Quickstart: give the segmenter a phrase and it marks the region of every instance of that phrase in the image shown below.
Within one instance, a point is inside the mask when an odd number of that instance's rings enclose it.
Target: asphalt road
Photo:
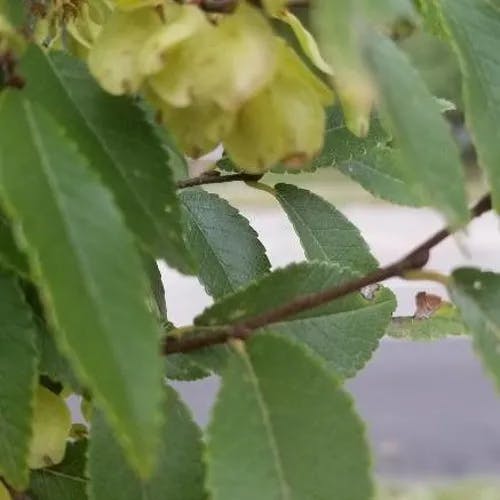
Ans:
[[[466,339],[449,339],[431,343],[414,343],[390,340],[384,341],[370,363],[355,379],[348,382],[347,387],[354,399],[356,407],[367,425],[377,472],[384,476],[402,479],[439,478],[454,478],[472,475],[492,475],[500,472],[500,400],[491,382],[484,374]],[[205,426],[210,419],[210,409],[218,387],[217,379],[213,378],[195,383],[176,383],[177,387],[194,412],[197,421]]]
[[[450,477],[497,473],[500,469],[500,401],[491,382],[485,375],[467,340],[454,338],[432,343],[415,343],[391,340],[384,341],[364,371],[346,385],[354,397],[358,410],[366,422],[373,447],[376,469],[381,475],[401,478]],[[434,212],[382,206],[347,206],[344,211],[360,228],[381,263],[387,263],[403,254],[443,224]],[[465,234],[450,239],[433,252],[428,268],[446,272],[460,265],[475,265],[500,271],[500,236],[498,219],[490,214],[474,222]],[[278,210],[243,209],[267,247],[271,262],[276,266],[303,259],[299,244],[286,218]],[[211,302],[195,279],[183,277],[170,270],[163,270],[170,317],[178,325],[190,323],[194,315]],[[211,379],[197,383],[177,385],[186,401],[190,404],[198,421],[205,426],[209,418],[210,408],[217,389],[217,380]],[[391,280],[388,284],[398,296],[398,314],[412,314],[415,293],[422,290],[443,294],[443,290],[432,284]]]

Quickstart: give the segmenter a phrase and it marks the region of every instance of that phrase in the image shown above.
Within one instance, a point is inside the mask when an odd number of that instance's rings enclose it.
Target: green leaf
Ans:
[[[163,433],[158,463],[152,477],[146,481],[141,481],[128,466],[121,449],[117,444],[111,430],[98,412],[92,422],[88,469],[90,478],[89,496],[93,500],[202,500],[206,498],[204,491],[204,466],[202,460],[202,452],[201,433],[192,420],[190,414],[173,389],[167,387],[166,423]]]
[[[35,327],[30,310],[14,277],[4,272],[0,272],[0,420],[0,473],[11,485],[20,490],[27,486],[29,478],[27,461],[31,436],[32,404],[36,379],[37,353],[35,343]]]
[[[45,324],[39,324],[37,335],[39,355],[40,356],[38,369],[40,374],[48,376],[52,381],[61,383],[66,388],[70,388],[74,391],[81,392],[81,386],[72,370],[69,362],[66,357],[62,354],[56,344],[54,337]]]
[[[68,443],[65,455],[63,462],[53,467],[32,471],[29,492],[36,500],[87,500],[86,487],[88,481],[85,475],[85,469],[87,445],[87,440],[80,440],[73,443]]]
[[[5,93],[0,103],[0,122],[10,124],[2,130],[0,141],[0,189],[7,208],[27,244],[28,257],[41,290],[47,312],[54,326],[59,346],[72,363],[79,377],[90,387],[120,436],[136,466],[143,472],[151,468],[157,443],[160,420],[159,407],[161,399],[161,365],[158,353],[158,327],[146,306],[147,284],[134,243],[110,195],[97,181],[74,146],[45,111],[15,93]]]
[[[373,85],[364,66],[361,48],[361,34],[366,30],[370,20],[366,18],[364,2],[347,0],[319,0],[314,3],[311,13],[311,18],[323,56],[332,69],[335,89],[343,108],[347,126],[356,136],[363,137],[368,132],[369,122],[374,95]]]
[[[194,358],[198,353],[195,352],[191,353],[187,353],[171,354],[165,357],[165,374],[167,378],[171,380],[192,381],[204,378],[210,375],[211,368],[208,372],[204,367],[199,365]],[[166,323],[165,328],[166,334],[170,333],[174,328],[174,325],[171,323]],[[209,351],[217,351],[219,348],[214,348]]]
[[[332,106],[326,110],[326,119],[324,145],[322,150],[312,163],[312,168],[337,167],[346,162],[355,161],[364,161],[369,155],[372,149],[385,145],[391,140],[391,137],[383,127],[379,119],[375,117],[371,119],[368,135],[364,138],[360,138],[356,136],[347,128],[344,117],[341,110],[338,106]]]
[[[372,34],[366,41],[367,59],[379,92],[379,103],[383,116],[387,122],[398,147],[401,164],[405,170],[405,176],[413,189],[415,196],[442,211],[449,223],[455,228],[465,224],[469,218],[464,187],[464,178],[460,162],[458,149],[451,136],[448,126],[440,114],[438,104],[427,89],[421,78],[402,52],[388,39]]]
[[[450,336],[455,336],[466,335],[468,332],[458,311],[454,308],[446,315],[436,315],[429,318],[421,319],[417,319],[409,317],[394,318],[390,323],[387,329],[386,334],[391,337],[401,339],[406,339],[416,341],[423,341],[440,339]]]
[[[168,321],[165,294],[160,272],[157,263],[150,257],[146,255],[144,257],[145,265],[149,279],[152,292],[152,296],[147,302],[151,304],[150,308],[160,319],[164,335],[168,334],[174,327],[172,323]],[[172,354],[165,358],[164,366],[165,368],[165,374],[168,379],[188,381],[197,380],[208,376],[211,374],[193,362],[191,358],[192,354]]]
[[[426,28],[432,33],[440,37],[444,36],[443,21],[441,14],[440,16],[439,7],[439,2],[436,2],[436,0],[416,0],[415,4],[424,20]]]
[[[287,184],[276,184],[275,189],[276,197],[287,214],[293,225],[299,237],[307,259],[332,262],[363,273],[373,270],[378,267],[378,262],[371,254],[368,246],[362,237],[359,231],[346,217],[327,201],[309,191]]]
[[[412,190],[410,185],[403,174],[402,169],[395,150],[385,146],[381,145],[369,151],[365,159],[360,160],[348,161],[340,165],[340,171],[358,183],[366,190],[375,196],[394,203],[410,206],[421,206],[424,204]]]
[[[150,288],[150,296],[148,302],[150,305],[150,310],[157,316],[161,323],[165,323],[168,322],[167,315],[167,309],[164,289],[160,271],[157,262],[149,255],[145,254],[143,257],[143,265],[148,277]]]
[[[498,213],[500,209],[500,144],[498,130],[500,118],[500,52],[498,48],[500,44],[500,10],[485,1],[469,0],[444,0],[439,3],[443,18],[453,46],[458,54],[463,76],[463,90],[467,121],[478,153],[479,163],[487,170],[492,190],[493,204]]]
[[[0,0],[0,11],[4,12],[12,23],[17,26],[21,26],[26,19],[27,8],[25,2],[17,0]]]
[[[187,178],[189,171],[187,160],[180,148],[175,142],[174,138],[170,132],[161,124],[157,121],[156,111],[150,103],[143,99],[141,99],[137,103],[144,112],[147,119],[154,132],[158,137],[163,147],[167,150],[168,162],[174,181],[178,181]]]
[[[186,354],[169,354],[165,360],[166,376],[169,380],[188,381],[193,381],[202,379],[209,376],[210,372],[197,364],[195,360],[192,359],[192,355]]]
[[[347,127],[343,116],[338,106],[328,108],[327,113],[324,146],[321,152],[312,163],[312,168],[335,167],[358,183],[371,194],[394,203],[413,206],[423,205],[413,193],[400,164],[396,160],[395,150],[389,146],[392,138],[383,127],[378,117],[372,117],[368,134],[365,138],[356,137]]]
[[[186,239],[192,252],[199,264],[199,278],[208,293],[214,297],[220,297],[234,291],[256,278],[261,276],[269,271],[270,265],[263,246],[260,242],[257,234],[242,215],[228,203],[216,195],[199,189],[184,191],[180,196],[185,209],[186,233]]]
[[[113,193],[118,204],[124,214],[129,226],[155,257],[164,259],[182,272],[192,272],[191,260],[182,237],[181,215],[180,208],[175,192],[176,188],[168,165],[169,157],[146,118],[144,112],[128,98],[116,98],[104,92],[89,74],[84,64],[62,53],[54,53],[49,57],[33,45],[22,61],[21,69],[28,82],[25,92],[33,99],[43,105],[77,143],[83,154],[92,161],[91,166],[96,169],[103,181]]]
[[[353,409],[350,399],[342,389],[339,381],[317,359],[301,348],[273,335],[257,336],[246,344],[238,343],[223,376],[222,385],[207,433],[207,486],[213,500],[263,500],[346,499],[367,500],[373,497],[373,487],[370,476],[370,460],[362,424]]]
[[[498,306],[500,302],[500,274],[485,272],[471,268],[461,268],[453,272],[449,287],[450,296],[459,309],[465,323],[473,336],[474,346],[488,371],[492,374],[498,387],[500,387],[500,310]]]
[[[364,365],[378,345],[379,339],[383,336],[395,306],[394,295],[387,289],[380,289],[371,300],[366,299],[360,294],[354,294],[271,325],[269,329],[274,333],[285,336],[308,346],[326,361],[329,367],[342,376],[351,376]],[[248,318],[264,313],[283,305],[300,296],[321,291],[338,285],[348,280],[356,278],[359,274],[347,268],[331,263],[298,263],[276,271],[244,289],[226,297],[209,308],[194,321],[197,326],[214,326],[243,321]]]
[[[29,277],[29,266],[25,255],[18,247],[14,239],[11,225],[6,216],[0,210],[0,263],[5,267],[19,274],[24,277]]]

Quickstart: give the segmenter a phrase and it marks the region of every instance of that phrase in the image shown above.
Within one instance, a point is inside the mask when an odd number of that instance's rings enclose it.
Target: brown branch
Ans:
[[[208,174],[204,174],[198,177],[182,180],[177,182],[177,188],[181,189],[209,184],[216,184],[233,182],[237,181],[250,182],[256,182],[262,178],[263,174],[256,174],[240,173],[224,175],[217,175],[213,172]]]
[[[184,353],[223,343],[234,338],[245,340],[257,329],[282,321],[301,312],[315,308],[352,293],[356,292],[369,285],[376,284],[393,277],[400,277],[409,271],[423,268],[427,263],[432,249],[452,234],[452,230],[446,228],[439,231],[401,259],[385,267],[380,268],[362,277],[319,292],[300,296],[288,303],[271,310],[238,323],[206,329],[207,333],[203,335],[181,337],[171,336],[167,337],[163,350],[164,354]],[[471,210],[471,219],[476,218],[491,209],[491,198],[489,194],[483,197]]]

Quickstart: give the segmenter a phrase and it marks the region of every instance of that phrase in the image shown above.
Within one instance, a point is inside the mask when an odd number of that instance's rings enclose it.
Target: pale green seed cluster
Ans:
[[[116,0],[113,11],[109,14],[89,48],[87,61],[91,72],[104,89],[115,95],[143,93],[158,112],[158,116],[175,137],[186,154],[194,158],[205,154],[221,143],[236,165],[244,171],[261,172],[281,163],[292,168],[305,166],[321,150],[324,134],[324,107],[333,102],[332,90],[312,73],[296,53],[275,34],[265,13],[242,0],[232,14],[207,14],[194,5],[180,4],[170,0]],[[269,9],[277,10],[274,1]]]

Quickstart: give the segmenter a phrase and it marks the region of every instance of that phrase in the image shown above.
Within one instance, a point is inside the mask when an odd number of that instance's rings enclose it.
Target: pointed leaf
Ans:
[[[275,189],[276,197],[287,214],[293,225],[300,239],[307,258],[311,260],[329,261],[365,273],[378,267],[378,262],[371,254],[368,246],[362,237],[359,231],[347,218],[332,205],[325,200],[309,191],[286,184],[276,184]]]
[[[26,93],[50,111],[52,115],[68,132],[77,143],[83,154],[92,160],[91,164],[114,195],[130,227],[155,257],[164,259],[182,272],[191,272],[191,261],[182,237],[182,230],[180,222],[180,208],[175,192],[175,185],[168,165],[169,157],[141,109],[128,98],[116,98],[105,93],[96,83],[82,63],[62,53],[54,53],[49,57],[36,47],[31,47],[20,66],[27,80]]]
[[[37,354],[35,344],[35,327],[29,306],[25,302],[15,278],[10,274],[0,271],[0,436],[0,473],[11,485],[20,490],[26,486],[29,479],[27,462],[29,446],[31,439],[32,404],[36,382],[36,374]]]
[[[270,270],[270,264],[263,246],[259,240],[257,234],[251,227],[246,219],[234,208],[218,196],[202,190],[190,190],[183,192],[180,196],[183,203],[186,223],[186,239],[193,254],[197,258],[199,265],[199,278],[209,294],[215,297],[219,297],[234,291]]]
[[[223,383],[214,409],[212,421],[207,432],[207,484],[213,500],[263,500],[346,499],[367,500],[373,496],[373,488],[370,477],[369,455],[362,425],[353,408],[350,399],[341,388],[339,381],[310,353],[282,338],[267,335],[256,337],[246,344],[238,344],[223,376]]]
[[[449,287],[450,295],[460,311],[463,319],[473,336],[474,346],[488,371],[492,374],[498,388],[500,388],[500,310],[498,306],[500,299],[500,274],[489,272],[485,272],[471,268],[462,268],[454,271]]]
[[[159,406],[161,398],[161,366],[158,351],[158,328],[146,306],[147,284],[136,249],[110,194],[98,183],[73,145],[44,110],[23,99],[19,93],[5,93],[0,104],[0,123],[9,123],[0,136],[0,189],[10,215],[20,229],[49,315],[57,333],[59,346],[71,361],[83,381],[88,384],[115,427],[135,464],[143,472],[152,466],[160,421]]]
[[[498,126],[500,119],[500,9],[485,1],[469,0],[444,0],[438,4],[452,43],[458,54],[463,76],[463,90],[467,121],[474,138],[474,143],[478,151],[479,163],[487,170],[492,190],[493,203],[496,211],[500,213],[500,136]]]
[[[85,475],[85,470],[87,443],[86,439],[67,444],[65,456],[63,462],[53,467],[37,470],[32,472],[29,493],[37,500],[87,500],[86,488],[87,482]]]
[[[469,218],[466,202],[464,186],[464,179],[457,146],[453,141],[448,127],[440,113],[438,104],[427,89],[420,76],[400,50],[388,39],[372,34],[366,42],[367,59],[374,79],[378,88],[379,105],[397,144],[402,165],[405,169],[405,176],[410,183],[417,198],[441,210],[450,224],[455,227],[463,225]]]
[[[157,499],[180,500],[201,500],[205,498],[203,481],[204,477],[204,466],[202,462],[202,452],[201,433],[192,420],[190,414],[173,389],[167,387],[166,423],[163,433],[159,458],[155,472],[149,480],[143,481],[129,468],[121,449],[117,444],[111,430],[98,412],[93,419],[92,424],[88,469],[90,479],[89,495],[92,500],[153,500]]]
[[[274,333],[289,337],[298,342],[308,346],[325,360],[334,371],[344,376],[351,376],[364,365],[378,345],[378,341],[383,335],[395,307],[395,299],[388,289],[380,289],[371,300],[366,299],[360,294],[354,294],[271,325],[269,329]],[[330,263],[314,263],[299,263],[276,271],[246,288],[226,297],[208,309],[194,321],[197,325],[211,326],[220,325],[242,321],[255,315],[262,314],[291,301],[299,296],[317,292],[336,286],[359,275],[348,268]]]

